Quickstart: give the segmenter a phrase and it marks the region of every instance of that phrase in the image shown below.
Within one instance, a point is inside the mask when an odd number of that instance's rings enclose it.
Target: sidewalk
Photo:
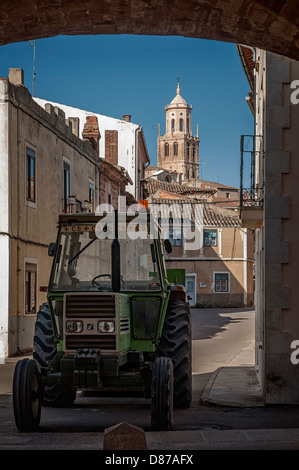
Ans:
[[[207,404],[214,404],[226,406],[237,406],[242,407],[263,406],[263,400],[260,386],[254,366],[254,340],[252,343],[244,348],[238,355],[225,366],[221,367],[214,372],[206,386],[201,397],[201,402]]]

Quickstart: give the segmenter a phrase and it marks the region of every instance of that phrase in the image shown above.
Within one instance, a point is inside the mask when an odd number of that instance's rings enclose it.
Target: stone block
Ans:
[[[267,113],[267,125],[271,128],[278,128],[276,127],[288,128],[290,125],[290,107],[288,106],[268,106]]]
[[[267,126],[266,131],[267,151],[272,150],[283,150],[283,129],[280,127],[268,127]]]
[[[144,430],[142,428],[123,422],[116,425],[105,429],[104,435],[104,439],[103,450],[147,450],[146,439]]]
[[[274,285],[272,286],[267,286],[265,295],[266,301],[266,310],[280,307],[284,309],[290,308],[291,300],[291,291],[290,286],[285,286],[281,285],[281,286]]]
[[[267,102],[269,106],[278,106],[282,105],[282,84],[280,83],[273,83],[268,87],[266,91],[266,96]]]
[[[284,218],[288,218],[289,216],[289,198],[288,196],[284,196],[273,194],[267,194],[267,190],[266,192],[265,201],[265,218],[277,217]],[[266,186],[267,184],[267,179],[266,181]]]
[[[290,168],[290,152],[288,151],[282,151],[270,150],[272,151],[267,151],[266,167],[266,171],[276,172],[281,173],[288,173]]]
[[[270,243],[266,244],[265,249],[265,260],[266,264],[271,263],[288,263],[289,259],[289,242],[287,241],[273,241]]]
[[[271,82],[274,83],[289,83],[290,81],[290,63],[285,61],[274,60],[268,60],[267,63],[267,83]]]

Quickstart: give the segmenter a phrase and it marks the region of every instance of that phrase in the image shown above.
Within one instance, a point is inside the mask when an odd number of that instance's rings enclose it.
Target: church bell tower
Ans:
[[[176,94],[175,98],[165,107],[166,117],[166,131],[164,135],[158,135],[158,167],[170,171],[175,171],[181,174],[181,181],[199,179],[199,148],[198,127],[196,137],[192,136],[191,125],[191,114],[192,106],[189,106],[185,100],[181,95],[180,83],[178,81]]]

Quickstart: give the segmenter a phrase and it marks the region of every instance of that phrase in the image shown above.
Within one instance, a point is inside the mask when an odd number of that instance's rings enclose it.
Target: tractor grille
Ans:
[[[67,295],[65,300],[66,302],[65,309],[66,307],[66,317],[77,318],[89,317],[90,318],[115,318],[115,296],[111,295],[78,295]]]
[[[80,348],[100,349],[103,351],[116,351],[117,347],[117,315],[116,310],[115,295],[107,294],[79,294],[69,293],[65,294],[64,303],[64,343],[66,352],[75,351]],[[114,321],[115,325],[115,333],[103,333],[98,331],[98,325],[99,321]],[[72,320],[77,321],[81,321],[83,325],[83,331],[76,333],[69,333],[66,328],[67,322]],[[128,326],[123,325],[124,329]]]
[[[125,333],[129,331],[130,325],[129,318],[125,318],[120,320],[120,333]]]
[[[104,336],[103,334],[92,335],[76,334],[78,335],[72,334],[74,335],[66,335],[66,350],[76,350],[80,348],[92,348],[104,350],[116,350],[116,335],[108,335]]]

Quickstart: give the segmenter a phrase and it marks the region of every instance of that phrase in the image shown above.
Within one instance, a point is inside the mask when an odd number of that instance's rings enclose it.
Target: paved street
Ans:
[[[166,433],[153,433],[150,429],[150,402],[141,398],[96,397],[79,395],[74,406],[68,409],[43,408],[40,430],[35,433],[19,433],[16,429],[13,416],[11,394],[11,381],[15,360],[11,358],[6,365],[0,365],[0,449],[25,449],[29,450],[46,449],[69,449],[94,450],[103,448],[103,438],[105,429],[121,422],[126,422],[145,429],[148,449],[186,449],[299,448],[299,407],[264,407],[251,393],[257,394],[256,381],[248,374],[252,374],[254,361],[253,341],[254,323],[254,312],[248,309],[206,310],[193,310],[192,312],[193,324],[193,403],[189,410],[176,410],[174,415],[175,427],[174,431]],[[289,429],[293,430],[290,442],[289,438]],[[275,434],[272,442],[270,431]]]

